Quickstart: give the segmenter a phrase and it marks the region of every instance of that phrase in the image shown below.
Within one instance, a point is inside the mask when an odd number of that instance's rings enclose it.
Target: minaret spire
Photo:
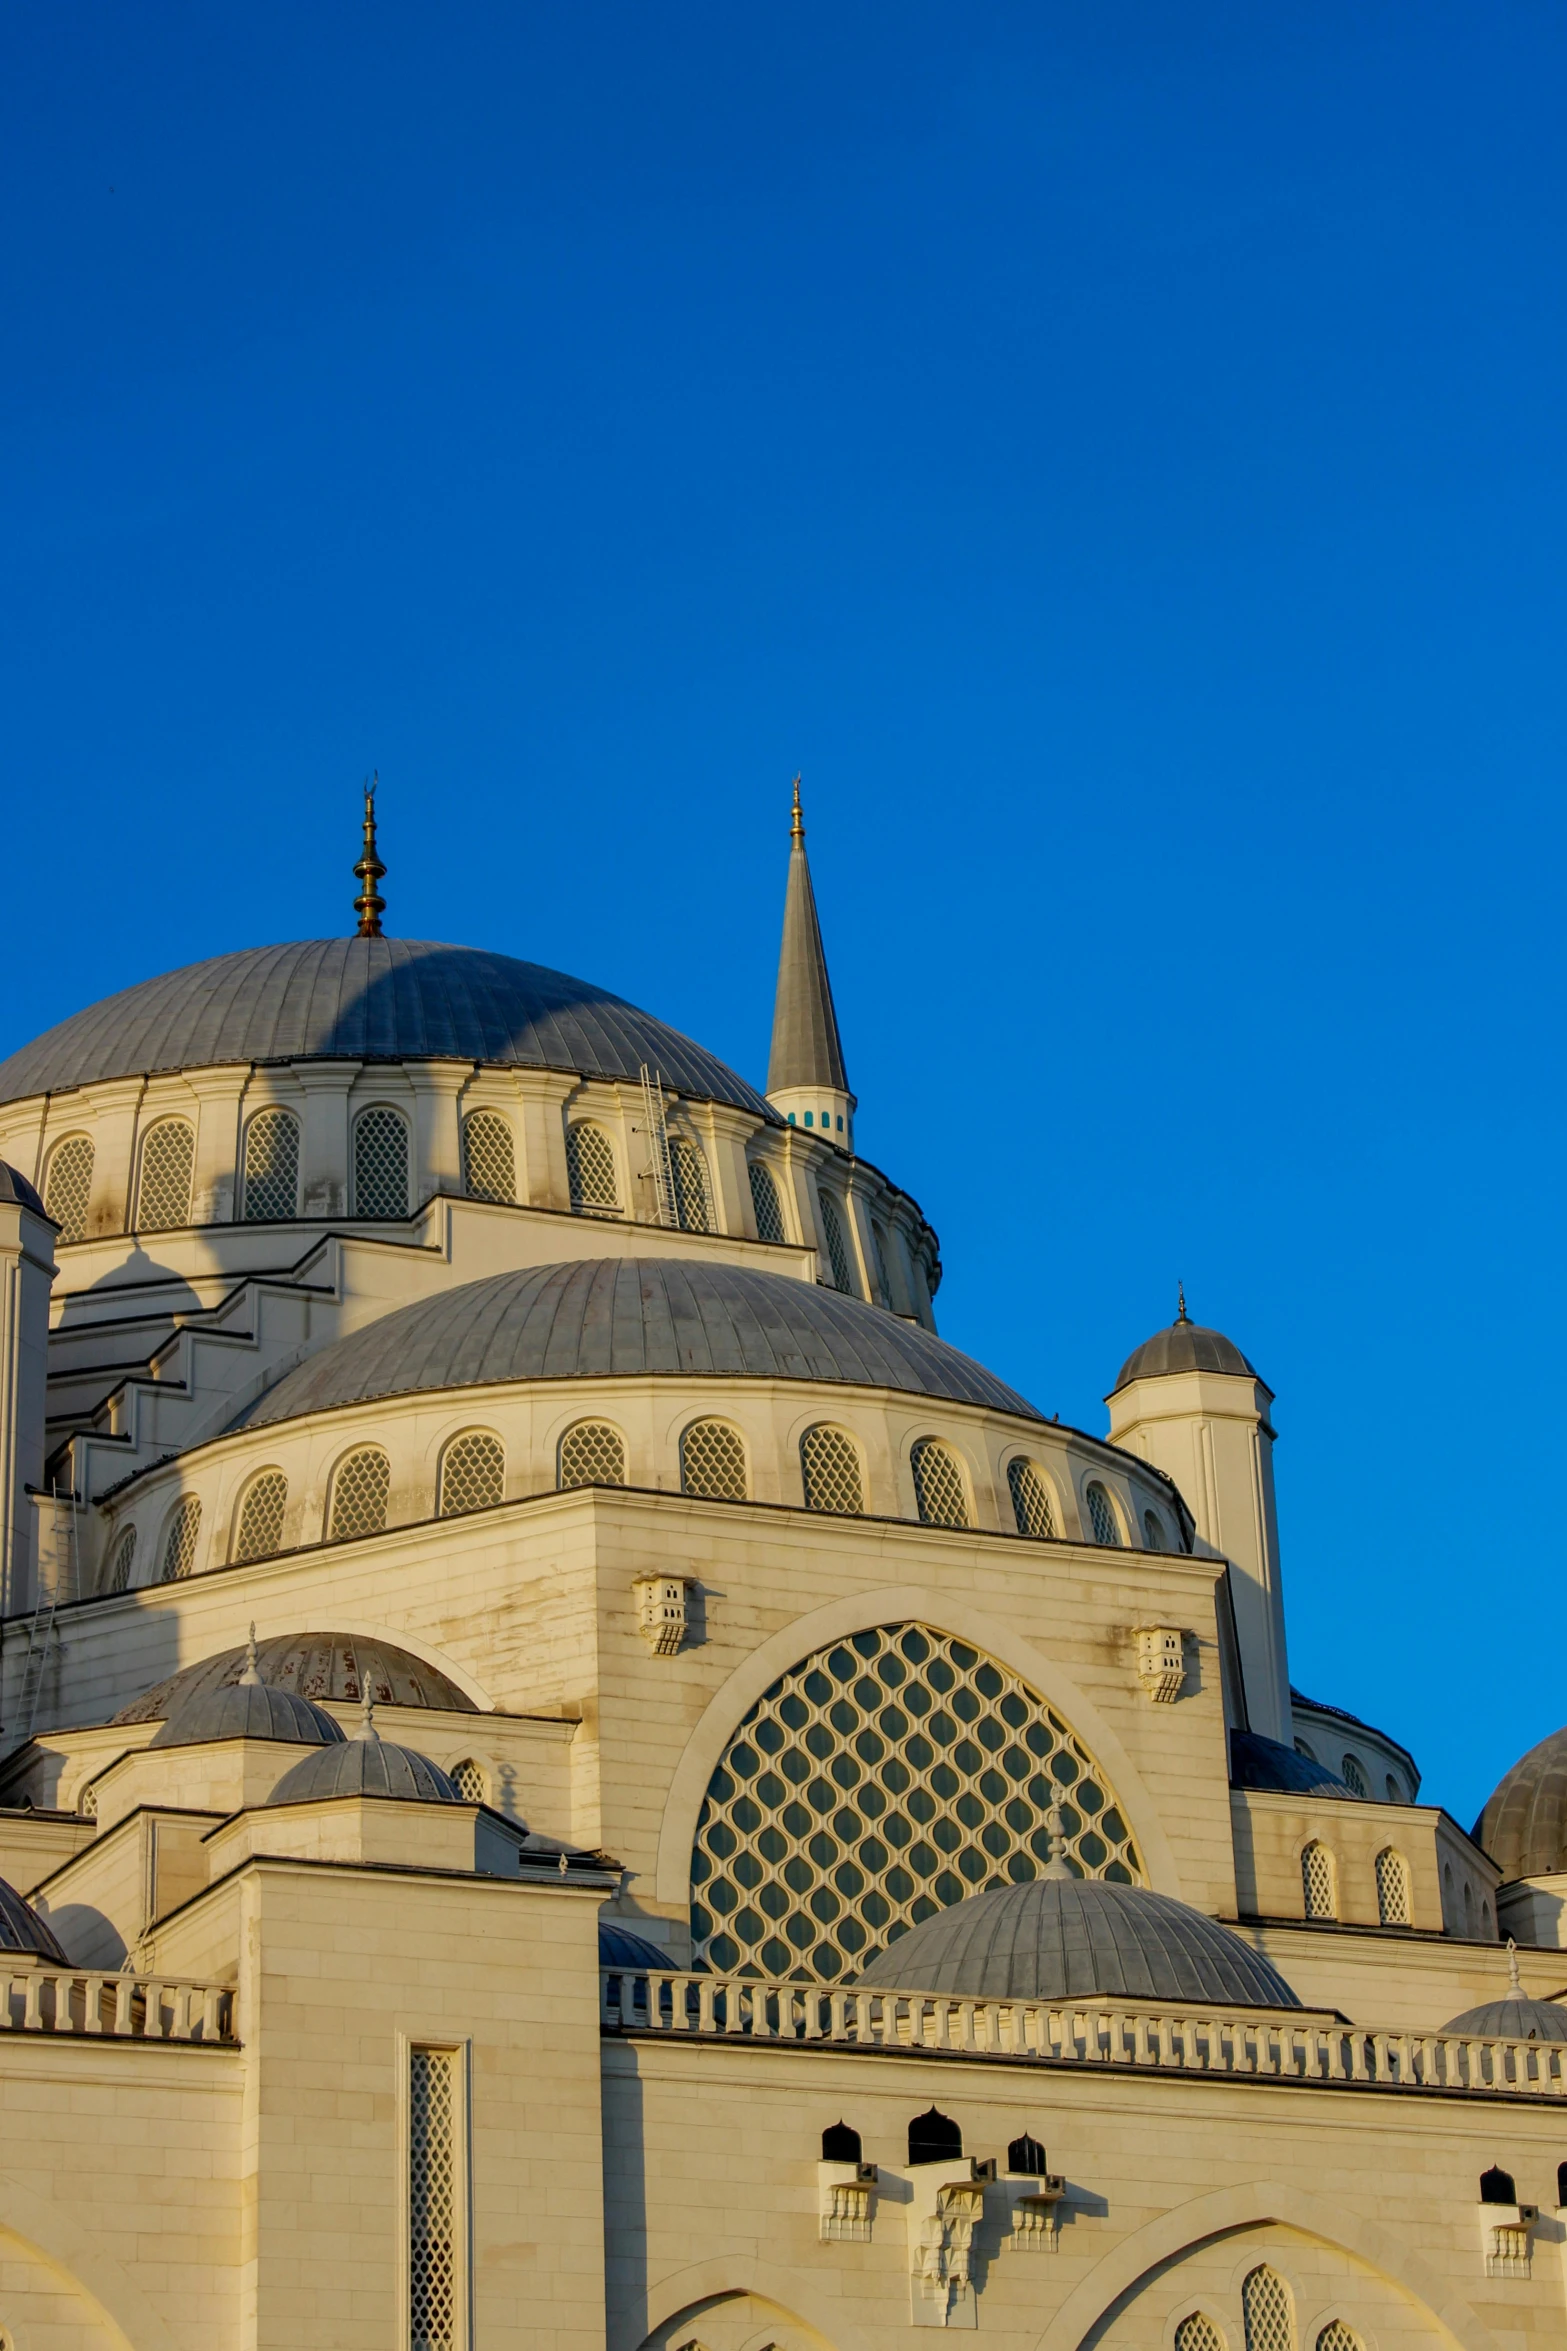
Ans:
[[[852,1149],[852,1117],[856,1101],[849,1088],[805,846],[805,832],[798,774],[792,784],[791,846],[767,1088],[769,1099],[791,1123],[821,1131],[839,1148]]]
[[[361,895],[353,902],[358,918],[357,935],[365,938],[382,936],[381,917],[385,910],[385,900],[377,892],[376,886],[387,871],[377,854],[375,804],[378,776],[378,770],[364,788],[363,845],[361,859],[352,869],[361,886]]]

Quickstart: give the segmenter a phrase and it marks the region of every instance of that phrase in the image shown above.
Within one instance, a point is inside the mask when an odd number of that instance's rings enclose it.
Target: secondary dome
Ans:
[[[243,1414],[238,1425],[257,1427],[324,1410],[401,1394],[530,1381],[650,1375],[778,1379],[887,1388],[1037,1419],[1036,1409],[970,1358],[913,1324],[812,1282],[725,1265],[672,1259],[594,1258],[488,1276],[392,1313],[329,1346],[288,1373]]]
[[[344,1634],[326,1632],[276,1636],[257,1644],[256,1668],[267,1687],[314,1701],[359,1705],[367,1689],[376,1703],[444,1711],[477,1712],[474,1702],[443,1673],[391,1643]],[[114,1716],[116,1726],[166,1720],[194,1696],[237,1685],[246,1666],[247,1648],[239,1645],[197,1662],[157,1684]]]
[[[668,1969],[671,1963],[668,1952],[616,1922],[601,1917],[598,1926],[599,1966],[638,1971],[649,1968],[657,1970]]]
[[[34,1908],[5,1879],[0,1879],[0,1951],[33,1954],[61,1965],[70,1964],[52,1931]]]
[[[1231,1784],[1239,1788],[1292,1793],[1318,1793],[1357,1801],[1354,1790],[1328,1767],[1286,1745],[1259,1734],[1238,1730],[1229,1732]]]
[[[973,1896],[929,1918],[871,1960],[856,1982],[964,1997],[1058,2000],[1107,1997],[1278,2009],[1301,2005],[1290,1987],[1263,1956],[1226,1927],[1179,1901],[1129,1884],[1067,1877],[1040,1878]]]
[[[1551,1874],[1567,1869],[1567,1731],[1566,1727],[1538,1743],[1502,1779],[1484,1807],[1471,1834],[1499,1867],[1504,1881]]]
[[[47,1215],[42,1200],[30,1182],[10,1163],[0,1160],[0,1201],[25,1207],[37,1215]]]
[[[281,1778],[267,1801],[271,1807],[351,1796],[410,1801],[461,1803],[462,1799],[452,1780],[429,1759],[412,1750],[382,1739],[367,1714],[364,1726],[356,1738],[309,1752]]]
[[[75,1014],[0,1063],[0,1102],[112,1079],[220,1065],[316,1059],[379,1061],[435,1058],[556,1069],[587,1077],[636,1081],[645,1062],[679,1093],[743,1108],[776,1124],[777,1116],[756,1089],[694,1041],[594,984],[509,956],[454,945],[381,937],[305,941],[240,951],[143,981]]]
[[[1112,1394],[1138,1379],[1196,1371],[1206,1371],[1261,1379],[1261,1375],[1232,1341],[1216,1330],[1195,1324],[1185,1317],[1184,1308],[1178,1319],[1143,1342],[1124,1362],[1113,1386]]]
[[[332,1715],[295,1691],[266,1684],[259,1673],[256,1644],[252,1641],[247,1651],[247,1664],[237,1683],[199,1685],[182,1696],[149,1743],[153,1749],[202,1744],[237,1738],[272,1740],[309,1746],[341,1744],[344,1733]]]
[[[1510,1939],[1507,1946],[1509,1989],[1505,1996],[1465,2011],[1441,2028],[1444,2033],[1567,2043],[1567,2009],[1557,2001],[1532,1998],[1522,1990],[1516,1946]]]

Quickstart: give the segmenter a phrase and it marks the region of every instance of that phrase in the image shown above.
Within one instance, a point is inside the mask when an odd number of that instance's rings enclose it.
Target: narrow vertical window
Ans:
[[[872,1244],[879,1303],[889,1311],[894,1308],[888,1261],[888,1238],[885,1230],[879,1222],[872,1220],[871,1227]]]
[[[1104,1488],[1096,1483],[1088,1485],[1086,1497],[1092,1539],[1097,1544],[1108,1547],[1119,1547],[1121,1543],[1121,1530],[1115,1511]]]
[[[1332,1920],[1337,1916],[1335,1873],[1331,1854],[1320,1841],[1314,1840],[1305,1845],[1301,1859],[1304,1911],[1307,1920]]]
[[[133,1525],[124,1529],[114,1550],[108,1575],[107,1588],[110,1593],[120,1593],[129,1589],[137,1548],[137,1528]]]
[[[1267,2265],[1259,2265],[1246,2276],[1241,2289],[1246,2351],[1295,2351],[1296,2339],[1289,2293],[1283,2279]]]
[[[245,1220],[288,1220],[296,1214],[300,1150],[300,1122],[286,1109],[273,1106],[253,1116],[245,1130],[243,1212]]]
[[[1058,1533],[1050,1488],[1044,1474],[1034,1462],[1024,1457],[1015,1457],[1008,1463],[1007,1478],[1019,1535],[1035,1540],[1054,1539]]]
[[[590,1214],[617,1213],[619,1207],[614,1150],[607,1132],[593,1122],[583,1120],[567,1127],[566,1150],[570,1201],[574,1212]]]
[[[559,1485],[564,1490],[592,1484],[620,1486],[626,1483],[625,1445],[619,1430],[612,1423],[584,1420],[564,1433],[559,1448]]]
[[[354,1124],[354,1214],[368,1218],[405,1218],[408,1213],[408,1127],[403,1117],[391,1107],[379,1106],[363,1111]]]
[[[287,1479],[280,1469],[271,1468],[256,1475],[245,1490],[239,1515],[233,1553],[233,1563],[238,1564],[275,1556],[281,1550],[288,1493]]]
[[[160,1580],[164,1582],[183,1579],[191,1573],[201,1524],[201,1503],[196,1497],[186,1497],[178,1506],[168,1524],[161,1559]]]
[[[967,1498],[962,1474],[954,1454],[935,1438],[921,1438],[911,1449],[911,1461],[919,1518],[925,1525],[961,1529],[969,1527]]]
[[[1391,1849],[1385,1849],[1376,1856],[1375,1870],[1380,1922],[1385,1925],[1408,1926],[1412,1923],[1409,1871],[1402,1857]]]
[[[859,1515],[864,1509],[859,1451],[847,1433],[826,1425],[817,1425],[805,1431],[800,1442],[804,1495],[808,1510],[838,1515]]]
[[[329,1531],[330,1539],[343,1539],[385,1529],[390,1473],[388,1456],[377,1447],[362,1447],[348,1454],[340,1464],[333,1479]]]
[[[174,1230],[189,1225],[194,1154],[194,1129],[185,1119],[171,1118],[157,1122],[148,1132],[142,1148],[137,1213],[138,1228],[144,1231]]]
[[[465,1118],[462,1128],[464,1186],[469,1196],[501,1204],[514,1204],[516,1195],[514,1147],[511,1126],[500,1113],[482,1108]]]
[[[854,1294],[854,1283],[847,1244],[838,1207],[831,1194],[824,1191],[819,1194],[822,1228],[831,1269],[833,1287],[846,1294]]]
[[[95,1154],[94,1145],[88,1137],[79,1135],[65,1138],[51,1152],[47,1166],[43,1195],[46,1212],[59,1227],[61,1242],[75,1242],[85,1238]]]
[[[1357,1758],[1351,1754],[1345,1754],[1342,1760],[1341,1775],[1345,1783],[1355,1795],[1364,1798],[1368,1796],[1368,1787],[1364,1772]]]
[[[749,1178],[758,1236],[764,1242],[783,1243],[786,1239],[780,1195],[771,1170],[757,1159],[748,1161]]]
[[[743,1441],[735,1430],[716,1419],[690,1423],[681,1439],[682,1490],[688,1495],[742,1501],[748,1496],[747,1462]]]
[[[1144,1511],[1144,1548],[1151,1552],[1163,1553],[1167,1548],[1164,1528],[1157,1514],[1151,1511]]]
[[[705,1157],[697,1145],[684,1137],[670,1137],[670,1162],[678,1221],[682,1230],[706,1234],[713,1230]]]
[[[408,2251],[409,2351],[459,2351],[458,2057],[456,2051],[417,2047],[410,2049],[409,2104]]]
[[[470,1431],[449,1443],[442,1456],[440,1473],[439,1512],[442,1517],[459,1515],[498,1504],[504,1497],[505,1456],[500,1440],[488,1431]]]

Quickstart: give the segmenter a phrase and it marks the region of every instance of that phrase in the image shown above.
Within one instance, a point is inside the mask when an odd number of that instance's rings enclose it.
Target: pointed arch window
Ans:
[[[202,1509],[199,1498],[188,1496],[178,1504],[169,1522],[165,1535],[160,1568],[160,1581],[165,1582],[184,1579],[192,1573],[201,1522]]]
[[[84,1135],[67,1136],[53,1148],[48,1158],[43,1195],[46,1213],[60,1228],[60,1241],[70,1243],[85,1239],[96,1148],[90,1138]]]
[[[805,1431],[800,1441],[804,1495],[808,1510],[837,1515],[860,1515],[864,1504],[859,1448],[845,1431],[820,1423]]]
[[[465,1116],[462,1127],[464,1188],[470,1197],[502,1204],[516,1204],[515,1153],[511,1126],[504,1116],[492,1109],[479,1109]]]
[[[1206,2313],[1199,2311],[1187,2315],[1177,2326],[1173,2341],[1173,2351],[1226,2351],[1225,2338],[1216,2324]]]
[[[1364,2351],[1361,2341],[1357,2334],[1342,2319],[1334,2319],[1317,2334],[1316,2351]]]
[[[602,1127],[589,1120],[580,1120],[568,1126],[566,1140],[569,1193],[573,1211],[590,1214],[619,1213],[619,1206],[615,1156],[610,1137]]]
[[[1391,1848],[1384,1848],[1376,1857],[1375,1872],[1380,1922],[1385,1925],[1406,1927],[1412,1924],[1412,1914],[1409,1869],[1403,1857]]]
[[[388,1456],[377,1446],[363,1446],[350,1451],[339,1464],[333,1479],[329,1525],[329,1539],[341,1539],[381,1531],[385,1528],[389,1492],[390,1470]]]
[[[271,1467],[258,1473],[248,1484],[242,1497],[232,1557],[235,1565],[274,1556],[281,1550],[289,1485],[283,1471]]]
[[[1332,1920],[1337,1918],[1336,1875],[1332,1854],[1320,1840],[1312,1840],[1304,1847],[1301,1858],[1304,1914],[1308,1920]]]
[[[707,1233],[713,1230],[705,1156],[695,1142],[683,1136],[671,1136],[669,1146],[675,1205],[680,1229],[697,1233]]]
[[[1048,1481],[1038,1464],[1020,1455],[1008,1462],[1007,1477],[1018,1534],[1033,1540],[1053,1540],[1058,1532],[1052,1495]]]
[[[772,1171],[761,1160],[752,1158],[748,1163],[749,1180],[758,1236],[762,1241],[776,1244],[785,1242],[786,1238],[781,1199]]]
[[[407,1122],[398,1110],[386,1105],[376,1105],[362,1112],[354,1123],[354,1214],[364,1218],[406,1218],[408,1214],[409,1163],[409,1139]]]
[[[1263,2263],[1248,2273],[1241,2288],[1246,2351],[1295,2351],[1296,2341],[1291,2297],[1284,2281],[1275,2270]]]
[[[495,1505],[504,1498],[505,1453],[500,1440],[493,1432],[473,1429],[449,1441],[442,1454],[439,1483],[439,1516],[456,1516]]]
[[[463,1802],[480,1805],[487,1803],[487,1784],[482,1767],[472,1759],[464,1759],[453,1768],[449,1775]]]
[[[930,1437],[918,1439],[910,1450],[919,1519],[924,1525],[967,1530],[970,1523],[966,1486],[955,1454],[939,1440]]]
[[[244,1149],[243,1216],[248,1221],[292,1219],[296,1214],[300,1156],[300,1124],[288,1109],[274,1106],[259,1111],[246,1125]]]
[[[147,1232],[179,1229],[190,1225],[195,1136],[191,1122],[177,1117],[160,1120],[149,1129],[142,1147],[137,1210],[138,1229]]]
[[[822,1227],[832,1275],[832,1286],[846,1294],[853,1294],[855,1288],[847,1245],[838,1204],[830,1192],[823,1190],[819,1194]]]
[[[559,1456],[559,1485],[564,1490],[593,1484],[623,1487],[627,1481],[625,1445],[620,1429],[604,1420],[588,1420],[577,1423],[562,1435]]]

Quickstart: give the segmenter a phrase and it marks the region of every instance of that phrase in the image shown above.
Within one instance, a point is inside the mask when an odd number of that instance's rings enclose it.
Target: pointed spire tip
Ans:
[[[375,800],[379,780],[377,770],[364,786],[363,844],[361,858],[352,869],[361,886],[360,894],[353,903],[358,920],[356,935],[360,937],[378,937],[382,935],[381,917],[385,910],[385,900],[378,894],[377,887],[387,870],[377,855]]]
[[[805,831],[801,806],[801,774],[797,772],[792,787],[791,842],[803,843]]]

